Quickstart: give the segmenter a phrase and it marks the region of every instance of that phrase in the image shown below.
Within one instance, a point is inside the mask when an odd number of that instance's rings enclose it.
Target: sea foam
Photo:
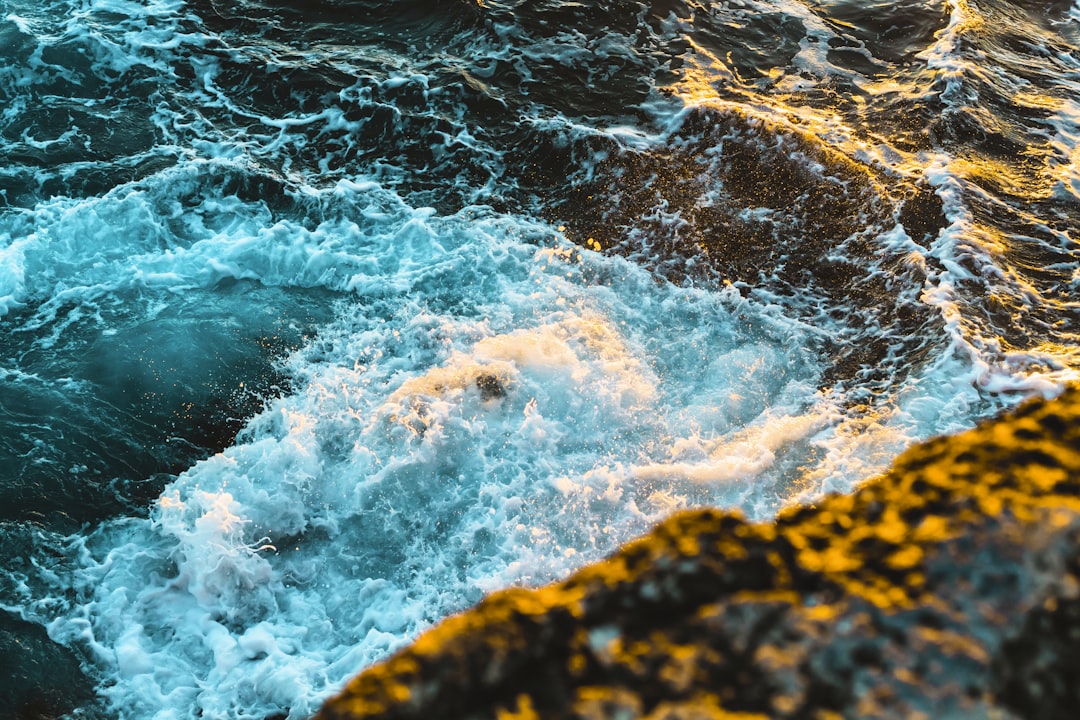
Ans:
[[[1,36],[12,39],[18,61],[0,70],[6,128],[39,99],[49,107],[75,88],[87,122],[102,120],[89,144],[66,121],[38,134],[14,132],[10,147],[29,158],[0,218],[0,319],[13,324],[2,380],[48,389],[37,394],[85,434],[114,420],[132,423],[135,439],[154,421],[243,388],[248,350],[274,343],[275,373],[284,379],[219,452],[170,475],[146,508],[99,518],[74,534],[34,529],[33,558],[3,569],[3,609],[45,626],[55,641],[78,650],[111,716],[150,718],[308,716],[347,679],[443,617],[506,585],[545,583],[602,556],[674,510],[703,505],[733,508],[759,519],[880,472],[912,441],[959,429],[1028,391],[1051,393],[1074,374],[1065,348],[1002,349],[965,303],[982,296],[1000,263],[969,205],[974,190],[949,155],[892,148],[830,110],[768,101],[774,53],[751,50],[781,20],[788,43],[778,88],[814,101],[844,81],[886,98],[896,87],[843,66],[824,48],[841,26],[784,3],[736,3],[702,14],[690,53],[673,64],[667,48],[696,27],[674,13],[643,22],[641,53],[606,29],[585,54],[579,34],[547,19],[525,28],[508,11],[431,62],[377,48],[312,47],[302,64],[281,43],[213,35],[181,2],[96,0],[53,13],[9,2]],[[768,283],[668,282],[627,259],[573,245],[543,207],[495,201],[528,174],[491,141],[524,132],[517,144],[607,148],[572,157],[586,180],[620,147],[643,153],[703,141],[677,135],[696,105],[737,104],[750,125],[793,129],[792,108],[819,139],[876,169],[927,182],[947,222],[921,245],[894,221],[868,231],[868,245],[921,269],[916,299],[943,319],[926,357],[910,361],[869,404],[856,381],[832,384],[827,339],[851,337],[842,322],[873,321],[874,307],[800,316]],[[973,17],[952,1],[928,16],[949,15],[923,52],[906,49],[950,109],[962,109],[984,74],[965,52]],[[1076,107],[1061,100],[1047,120],[1058,196],[1075,195]],[[611,107],[594,113],[594,93],[563,93],[560,79],[594,57],[580,83],[604,85]],[[328,75],[308,93],[274,95],[295,67],[309,63]],[[68,428],[56,417],[32,425],[58,446]],[[189,387],[210,373],[231,386],[194,394]],[[75,182],[98,161],[106,164],[107,183]],[[65,454],[65,476],[80,483],[92,472]],[[88,396],[110,410],[94,417],[79,403]],[[476,119],[469,103],[508,114]],[[158,415],[131,418],[147,402],[158,403]],[[105,111],[125,101],[124,124]],[[624,83],[656,71],[661,83]],[[722,137],[704,155],[723,155]]]
[[[215,287],[226,276],[297,290],[319,285],[336,296],[332,318],[283,362],[294,389],[253,418],[233,446],[185,471],[166,487],[147,518],[119,518],[66,541],[66,558],[42,579],[19,612],[47,625],[54,640],[82,649],[114,713],[147,717],[307,715],[346,679],[437,620],[500,586],[546,582],[614,549],[674,509],[706,504],[743,507],[751,515],[766,516],[802,493],[845,486],[852,461],[864,472],[883,467],[890,455],[845,440],[843,401],[815,388],[821,367],[811,327],[786,319],[778,309],[728,290],[673,286],[629,262],[572,246],[551,225],[478,207],[447,217],[407,205],[373,182],[355,182],[323,191],[327,204],[350,207],[349,217],[304,226],[284,219],[268,225],[259,208],[221,199],[231,221],[184,226],[186,240],[147,231],[143,253],[113,254],[104,234],[80,256],[75,250],[95,225],[138,228],[146,193],[125,191],[79,205],[75,219],[51,224],[23,247],[60,261],[49,283],[116,288],[163,284],[177,293]],[[909,413],[868,423],[888,450],[937,429],[942,413]],[[951,385],[937,409],[966,392]],[[804,467],[824,455],[816,475]]]

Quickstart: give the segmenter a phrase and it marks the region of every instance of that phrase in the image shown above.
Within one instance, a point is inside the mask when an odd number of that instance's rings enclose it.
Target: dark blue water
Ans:
[[[910,442],[965,428],[1033,393],[1052,395],[1080,369],[1080,5],[989,0],[586,3],[434,1],[0,0],[0,656],[0,714],[6,717],[305,718],[350,676],[438,620],[503,585],[545,583],[607,553],[677,508],[734,506],[759,519],[878,473]]]

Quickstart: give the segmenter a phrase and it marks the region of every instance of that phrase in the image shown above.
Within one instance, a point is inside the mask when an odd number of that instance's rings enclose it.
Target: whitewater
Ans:
[[[412,2],[149,0],[0,0],[0,543],[0,629],[12,679],[0,702],[12,717],[306,718],[352,675],[496,588],[546,583],[602,557],[678,509],[717,505],[760,520],[878,474],[911,442],[963,429],[1035,393],[1050,396],[1079,375],[1078,230],[1080,215],[1080,4],[953,0],[894,3],[730,0],[718,3]]]

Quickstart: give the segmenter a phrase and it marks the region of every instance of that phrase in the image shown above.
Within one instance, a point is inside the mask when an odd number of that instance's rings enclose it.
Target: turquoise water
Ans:
[[[306,718],[350,676],[442,618],[501,586],[547,582],[600,557],[677,509],[713,504],[762,518],[878,473],[910,442],[965,428],[1035,392],[1050,396],[1078,374],[1079,8],[1066,2],[1033,9],[1005,2],[749,2],[586,5],[561,2],[182,2],[175,0],[0,2],[0,524],[0,647],[8,665],[0,708],[13,717]]]

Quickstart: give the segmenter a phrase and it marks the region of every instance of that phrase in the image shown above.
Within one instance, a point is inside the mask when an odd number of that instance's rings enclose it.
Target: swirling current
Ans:
[[[1054,395],[1080,368],[1080,3],[1061,0],[653,0],[589,3],[555,0],[0,0],[0,666],[0,715],[22,718],[305,718],[354,673],[496,587],[547,582],[604,555],[677,508],[715,504],[760,518],[879,473],[910,442],[966,428],[1032,394]]]

